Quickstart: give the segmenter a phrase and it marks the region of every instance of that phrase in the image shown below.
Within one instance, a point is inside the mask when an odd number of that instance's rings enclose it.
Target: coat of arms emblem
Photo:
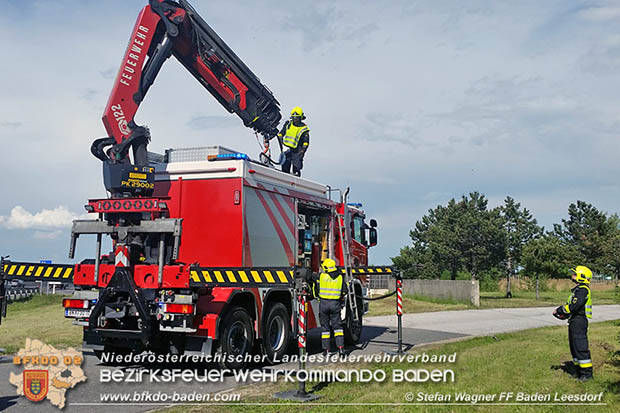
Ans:
[[[23,370],[23,388],[25,397],[30,400],[36,402],[44,400],[48,392],[48,370]]]

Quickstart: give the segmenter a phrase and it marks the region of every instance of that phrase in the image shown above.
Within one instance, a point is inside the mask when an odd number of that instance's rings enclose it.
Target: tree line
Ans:
[[[448,203],[429,210],[409,233],[412,243],[402,248],[399,255],[392,258],[394,265],[401,269],[405,278],[462,278],[464,274],[475,279],[494,280],[519,274],[555,278],[567,278],[570,269],[578,265],[586,265],[598,274],[617,278],[620,274],[620,220],[617,214],[608,214],[581,200],[568,206],[568,217],[553,225],[553,229],[546,231],[526,208],[509,196],[504,201],[503,205],[489,209],[487,197],[477,192],[473,192],[459,200],[451,199]]]

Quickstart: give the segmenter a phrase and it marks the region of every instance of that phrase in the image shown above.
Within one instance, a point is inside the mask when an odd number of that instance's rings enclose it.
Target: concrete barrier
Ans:
[[[405,279],[403,285],[403,291],[407,294],[419,295],[427,297],[445,299],[468,302],[475,306],[480,306],[480,295],[479,282],[476,280],[471,281],[461,280],[432,280],[410,279]]]

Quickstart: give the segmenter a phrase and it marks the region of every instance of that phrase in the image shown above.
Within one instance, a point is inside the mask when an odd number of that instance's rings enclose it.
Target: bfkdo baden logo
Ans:
[[[83,360],[82,353],[72,348],[64,350],[59,350],[38,340],[27,339],[25,346],[13,358],[13,365],[23,367],[21,374],[10,373],[9,382],[16,386],[16,393],[33,402],[40,402],[46,399],[53,405],[61,409],[65,407],[66,392],[87,379],[81,367]]]
[[[46,370],[23,370],[23,386],[24,396],[31,401],[38,402],[44,399],[48,393],[49,377],[49,372]]]

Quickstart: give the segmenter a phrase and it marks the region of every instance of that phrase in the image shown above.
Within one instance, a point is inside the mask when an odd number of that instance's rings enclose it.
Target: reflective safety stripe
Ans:
[[[324,339],[329,338],[331,337],[331,333],[329,331],[327,332],[322,332],[321,336],[323,340]]]
[[[591,291],[589,287],[585,286],[582,288],[586,288],[588,293],[587,298],[587,300],[585,306],[585,314],[587,318],[592,318],[592,304]],[[582,367],[590,367],[588,366],[583,366],[582,364]]]
[[[329,275],[325,273],[321,273],[319,280],[319,298],[323,299],[332,300],[338,300],[341,295],[343,278],[340,274],[335,278],[333,278]]]
[[[304,132],[309,131],[308,127],[304,125],[299,127],[295,126],[291,123],[289,123],[283,141],[284,145],[293,149],[297,148],[300,139]]]
[[[343,336],[343,330],[341,329],[337,329],[339,330],[334,330],[334,335],[335,337],[342,336]]]
[[[565,309],[563,310],[567,313],[570,313],[570,309],[568,304],[567,304],[563,307]]]

